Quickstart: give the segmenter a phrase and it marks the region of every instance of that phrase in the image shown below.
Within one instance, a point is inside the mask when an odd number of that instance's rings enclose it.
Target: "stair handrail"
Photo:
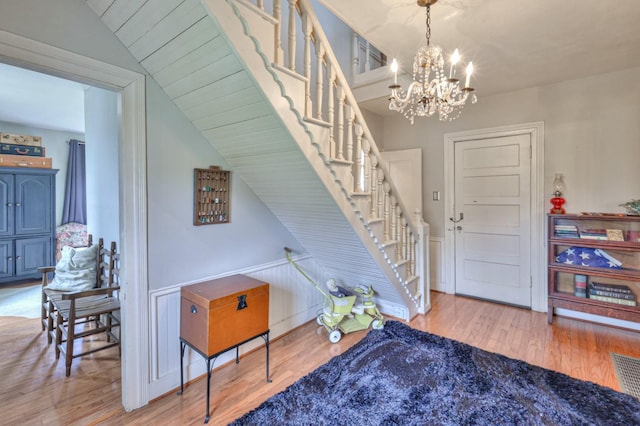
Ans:
[[[369,142],[371,150],[377,158],[379,167],[382,169],[385,180],[390,185],[391,193],[395,194],[398,203],[402,211],[403,215],[409,223],[412,233],[417,236],[418,235],[417,226],[415,222],[415,215],[408,211],[402,200],[399,192],[390,178],[390,173],[386,163],[383,159],[361,111],[358,104],[339,63],[310,3],[309,0],[296,0],[301,5],[299,13],[306,13],[311,25],[313,31],[323,47],[328,62],[336,74],[336,78],[345,89],[345,94],[350,106],[354,109],[355,115],[360,126],[362,127],[364,135]]]

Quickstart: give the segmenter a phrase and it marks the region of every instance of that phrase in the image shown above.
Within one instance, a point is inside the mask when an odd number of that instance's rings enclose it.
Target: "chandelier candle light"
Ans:
[[[448,77],[444,71],[444,60],[441,46],[430,46],[430,7],[438,0],[417,0],[417,6],[426,7],[426,37],[427,43],[415,54],[413,66],[413,80],[406,91],[397,82],[398,64],[395,58],[390,66],[394,76],[394,84],[389,87],[391,91],[389,109],[401,112],[413,125],[415,116],[431,116],[438,113],[440,121],[452,121],[459,116],[468,98],[471,97],[471,103],[477,103],[477,98],[473,90],[470,86],[470,78],[473,71],[473,65],[470,61],[466,68],[466,78],[464,87],[460,87],[460,82],[456,77],[456,67],[461,57],[457,48],[450,57],[451,64]]]

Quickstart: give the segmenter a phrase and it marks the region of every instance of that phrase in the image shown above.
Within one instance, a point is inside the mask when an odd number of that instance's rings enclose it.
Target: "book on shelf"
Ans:
[[[612,292],[629,294],[633,294],[631,290],[627,285],[617,284],[602,283],[596,282],[591,282],[590,285],[595,289],[603,291],[608,291]]]
[[[587,276],[580,274],[574,274],[574,295],[578,297],[587,298]]]
[[[561,238],[579,238],[578,230],[575,225],[555,225],[554,228],[555,236]]]
[[[634,300],[621,299],[619,298],[603,296],[595,295],[591,295],[590,293],[589,298],[590,298],[594,300],[602,301],[621,305],[632,306],[636,306],[637,302]]]
[[[590,296],[593,295],[611,297],[621,299],[632,300],[636,300],[636,296],[632,293],[623,293],[611,291],[601,290],[596,288],[589,284],[588,291]]]
[[[607,234],[605,229],[584,229],[579,231],[579,234],[580,238],[585,239],[604,240],[608,240]]]
[[[618,229],[606,229],[606,233],[608,241],[625,241],[624,236],[622,230]]]

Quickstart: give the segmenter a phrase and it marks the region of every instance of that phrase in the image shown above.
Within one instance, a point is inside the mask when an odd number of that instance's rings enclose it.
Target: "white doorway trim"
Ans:
[[[10,33],[0,30],[0,62],[115,91],[121,95],[121,121],[119,150],[120,172],[120,235],[122,302],[122,356],[121,365],[122,403],[126,411],[148,404],[147,390],[149,381],[148,361],[149,357],[148,284],[146,178],[146,139],[145,76],[141,74]]]
[[[451,227],[448,218],[454,216],[454,146],[456,142],[513,135],[529,134],[531,138],[531,219],[531,238],[532,310],[543,312],[547,311],[547,296],[545,254],[545,220],[544,171],[544,121],[514,125],[444,134],[444,198],[445,202],[444,221],[445,237],[444,241],[445,267],[445,288],[447,293],[453,294],[455,290],[455,270],[454,266],[455,252],[454,232],[448,232]]]

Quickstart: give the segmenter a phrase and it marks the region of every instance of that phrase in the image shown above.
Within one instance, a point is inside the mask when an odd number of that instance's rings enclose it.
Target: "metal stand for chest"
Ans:
[[[182,395],[184,390],[184,384],[183,361],[186,346],[189,346],[193,350],[199,354],[205,359],[207,366],[207,385],[206,408],[206,413],[204,423],[208,423],[210,418],[210,394],[211,374],[213,366],[217,357],[223,353],[235,348],[236,350],[236,364],[239,364],[239,346],[257,338],[261,337],[265,340],[266,354],[266,381],[270,384],[269,373],[269,335],[270,330],[245,340],[237,344],[215,354],[209,356],[197,349],[196,347],[180,337],[180,350],[181,354],[180,361],[181,385],[180,390],[176,395]]]

